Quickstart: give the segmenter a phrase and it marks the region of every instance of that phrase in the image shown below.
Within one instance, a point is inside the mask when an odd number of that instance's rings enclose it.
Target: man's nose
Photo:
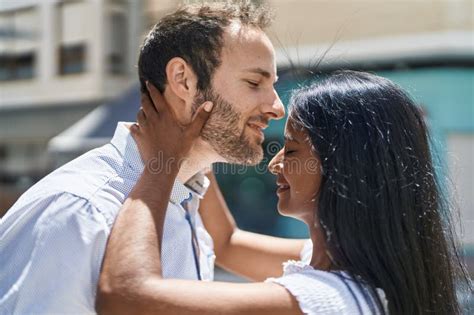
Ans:
[[[276,91],[273,88],[273,90],[270,94],[268,99],[265,103],[265,107],[264,112],[270,115],[270,119],[274,119],[277,120],[282,119],[285,115],[285,109],[283,103],[282,103],[280,98]]]

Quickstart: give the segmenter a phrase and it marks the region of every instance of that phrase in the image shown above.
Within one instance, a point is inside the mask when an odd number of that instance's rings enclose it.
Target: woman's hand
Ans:
[[[171,107],[152,83],[147,82],[147,87],[149,94],[142,93],[141,100],[141,108],[137,115],[137,124],[132,125],[131,130],[132,135],[136,142],[140,152],[142,159],[146,166],[151,167],[156,171],[161,170],[179,170],[182,161],[187,158],[189,152],[193,146],[195,141],[199,136],[204,125],[211,113],[213,104],[210,102],[203,103],[197,110],[189,124],[183,125],[178,122]]]

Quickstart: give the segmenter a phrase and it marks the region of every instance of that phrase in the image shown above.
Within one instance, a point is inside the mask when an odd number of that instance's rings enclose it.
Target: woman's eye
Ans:
[[[295,150],[288,150],[287,152],[286,150],[284,154],[286,155],[289,155],[295,152]]]

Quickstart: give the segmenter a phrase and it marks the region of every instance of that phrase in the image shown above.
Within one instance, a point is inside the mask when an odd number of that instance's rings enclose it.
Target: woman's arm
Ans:
[[[96,310],[102,314],[248,314],[272,315],[301,314],[296,300],[280,285],[264,283],[256,284],[211,283],[205,282],[161,279],[161,239],[166,211],[173,183],[179,170],[178,164],[162,172],[156,173],[146,167],[140,179],[128,197],[115,221],[109,240],[100,277],[96,300]],[[188,144],[186,138],[193,139],[194,134],[175,130],[176,126],[166,126],[166,119],[171,121],[171,117],[165,113],[166,108],[153,112],[146,100],[142,100],[143,111],[138,118],[140,129],[136,127],[132,129],[132,133],[139,147],[143,148],[143,144],[158,143],[158,146],[146,152],[147,160],[162,149],[167,154],[161,154],[169,158],[180,158]],[[160,135],[166,134],[167,139],[176,139],[178,135],[182,145],[171,149],[175,145],[155,138]],[[167,128],[167,133],[161,133],[160,128]],[[160,96],[153,96],[157,91],[153,90],[152,96],[154,100]],[[207,115],[200,112],[203,122]]]
[[[172,315],[223,315],[298,315],[302,313],[295,298],[284,288],[276,284],[261,283],[245,284],[194,281],[186,280],[163,279],[151,274],[147,279],[137,285],[132,289],[125,289],[120,296],[113,299],[101,297],[101,293],[97,294],[102,302],[97,304],[97,313],[102,314],[124,315],[133,314],[141,315],[149,314]]]
[[[247,284],[215,283],[179,280],[166,280],[161,278],[160,250],[161,238],[166,210],[173,183],[177,172],[154,174],[146,170],[125,202],[113,227],[107,248],[97,294],[96,309],[101,314],[245,314],[273,315],[282,314],[300,314],[296,300],[281,286],[274,284]]]
[[[218,182],[213,174],[209,172],[208,176],[211,183],[209,188],[204,198],[201,202],[199,211],[204,224],[214,241],[214,247],[216,254],[216,263],[220,266],[235,273],[255,281],[262,281],[270,277],[276,277],[281,275],[282,271],[282,263],[288,260],[299,260],[301,251],[306,240],[295,240],[280,238],[254,233],[244,231],[237,228],[235,221],[231,213],[219,188]]]
[[[160,260],[160,242],[168,200],[176,173],[155,175],[145,171],[139,181],[125,202],[113,227],[107,248],[97,294],[96,309],[101,314],[215,314],[277,315],[282,314],[302,314],[295,299],[285,288],[276,284],[264,283],[246,284],[218,283],[180,280],[162,279]],[[156,187],[162,187],[157,192]]]

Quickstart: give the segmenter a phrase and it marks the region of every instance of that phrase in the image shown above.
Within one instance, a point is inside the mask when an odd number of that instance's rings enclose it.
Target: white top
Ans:
[[[106,244],[113,223],[124,201],[136,183],[144,167],[135,143],[124,123],[119,123],[111,143],[91,151],[60,168],[43,179],[26,192],[6,214],[0,222],[0,314],[86,314],[95,313],[94,306],[97,282]],[[200,274],[203,280],[213,280],[214,258],[212,239],[206,231],[197,212],[199,200],[210,183],[202,174],[187,183],[191,189],[176,181],[174,185],[164,224],[162,256],[163,275],[168,278],[197,279],[197,269],[193,252],[191,228],[183,207],[185,200],[199,243]]]
[[[362,291],[347,273],[343,272],[329,272],[317,270],[306,264],[300,261],[290,261],[284,264],[284,273],[282,277],[278,278],[269,278],[265,282],[272,282],[283,286],[295,297],[303,313],[309,315],[343,315],[366,314],[378,314],[375,300],[368,297],[368,290],[366,298]],[[377,292],[383,304],[386,314],[388,314],[387,302],[383,290],[377,288]]]

